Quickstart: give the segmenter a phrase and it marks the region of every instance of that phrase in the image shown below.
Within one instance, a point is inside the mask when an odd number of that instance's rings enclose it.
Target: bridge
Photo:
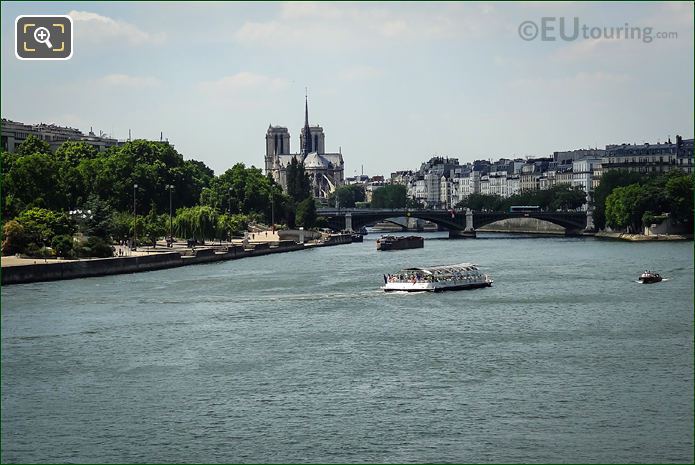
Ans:
[[[358,230],[365,225],[398,217],[410,217],[426,220],[436,224],[449,231],[449,238],[469,237],[474,238],[478,228],[497,221],[514,218],[533,218],[549,222],[564,227],[566,235],[578,235],[586,231],[594,231],[592,211],[583,212],[571,211],[545,212],[541,211],[531,212],[489,212],[473,211],[469,209],[463,210],[405,209],[345,209],[323,208],[317,210],[317,215],[326,218],[329,226],[335,230]]]

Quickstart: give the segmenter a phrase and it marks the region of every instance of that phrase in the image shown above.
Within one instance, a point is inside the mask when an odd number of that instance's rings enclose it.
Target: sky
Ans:
[[[266,131],[269,124],[289,127],[292,152],[299,152],[299,131],[303,125],[305,88],[309,88],[309,122],[324,127],[327,152],[343,151],[345,174],[387,175],[396,170],[414,169],[434,155],[457,157],[462,162],[478,159],[549,156],[552,152],[625,143],[659,142],[678,134],[693,138],[693,3],[588,3],[580,2],[479,3],[215,2],[2,2],[1,11],[0,95],[2,117],[27,123],[55,123],[126,139],[130,128],[133,138],[159,139],[161,131],[184,157],[201,160],[220,174],[237,162],[263,167]],[[66,61],[20,61],[14,57],[14,20],[21,14],[70,14],[75,28],[73,57]],[[652,28],[651,43],[633,33],[631,39],[591,35],[592,28],[621,27]],[[525,21],[547,26],[545,39],[524,40],[520,35],[534,31]],[[565,38],[572,39],[574,20],[590,34],[565,41],[557,31],[561,20],[566,22]],[[675,33],[676,37],[653,39],[656,32]]]

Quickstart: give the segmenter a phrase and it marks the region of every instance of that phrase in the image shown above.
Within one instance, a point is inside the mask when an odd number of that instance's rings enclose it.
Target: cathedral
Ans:
[[[266,140],[265,171],[272,174],[273,178],[285,191],[287,187],[287,167],[296,156],[298,162],[303,162],[305,170],[312,182],[312,193],[315,198],[327,198],[330,193],[343,183],[344,175],[344,165],[342,153],[325,153],[325,137],[322,126],[310,126],[308,121],[308,100],[305,96],[305,123],[300,134],[300,152],[292,154],[290,150],[290,134],[286,127],[270,125],[267,131]]]

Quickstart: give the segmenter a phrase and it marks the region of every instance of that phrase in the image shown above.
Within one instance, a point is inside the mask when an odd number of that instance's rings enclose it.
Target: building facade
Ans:
[[[326,198],[339,186],[343,184],[344,178],[344,164],[342,153],[326,153],[325,148],[325,135],[321,126],[309,126],[308,113],[308,99],[305,99],[305,123],[300,133],[300,151],[296,153],[291,153],[290,134],[286,127],[270,125],[266,133],[265,172],[271,174],[273,179],[287,191],[287,168],[294,158],[304,165],[305,171],[311,179],[313,196],[317,198]]]
[[[126,141],[119,141],[104,134],[96,135],[92,130],[86,135],[79,130],[74,128],[42,123],[32,125],[13,121],[2,118],[1,125],[1,146],[3,151],[14,153],[22,142],[30,135],[32,135],[48,143],[53,152],[64,142],[69,140],[76,141],[83,141],[94,147],[99,151],[103,151],[110,147],[121,145]]]

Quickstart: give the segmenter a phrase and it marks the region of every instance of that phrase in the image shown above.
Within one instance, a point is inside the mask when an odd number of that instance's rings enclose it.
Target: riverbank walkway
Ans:
[[[1,257],[0,262],[2,267],[1,280],[3,285],[78,278],[151,271],[182,266],[238,259],[242,258],[310,249],[311,248],[351,243],[352,237],[346,234],[317,234],[315,239],[302,243],[291,240],[283,240],[275,231],[250,232],[245,239],[209,243],[189,247],[187,242],[178,241],[168,248],[165,241],[159,241],[154,247],[139,247],[135,252],[123,246],[115,246],[116,255],[108,258],[90,258],[72,259],[50,258],[25,258],[13,256]]]

